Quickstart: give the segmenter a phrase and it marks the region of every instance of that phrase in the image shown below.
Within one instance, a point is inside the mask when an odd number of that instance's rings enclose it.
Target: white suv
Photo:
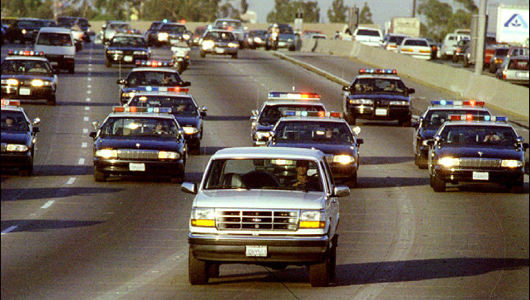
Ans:
[[[189,255],[188,262],[189,280],[191,284],[207,284],[210,277],[219,277],[219,264],[246,263],[263,265],[280,270],[290,265],[308,266],[311,286],[327,286],[334,277],[336,264],[337,230],[339,222],[339,203],[337,198],[349,195],[350,191],[347,186],[336,186],[324,154],[320,150],[282,147],[269,148],[251,147],[219,149],[210,159],[202,181],[199,185],[187,182],[182,184],[182,191],[196,195],[193,203],[189,226]]]
[[[353,35],[353,40],[356,41],[360,42],[363,44],[376,47],[379,47],[383,38],[383,36],[381,30],[374,28],[366,28],[360,27],[355,30],[355,31]]]
[[[451,58],[452,58],[454,51],[456,50],[457,44],[460,40],[465,39],[469,40],[470,36],[466,34],[448,33],[445,37],[442,46],[441,51],[438,52],[438,55],[440,55],[440,58],[444,60]]]
[[[40,29],[35,41],[34,50],[43,52],[52,65],[57,67],[57,69],[63,69],[68,70],[69,73],[75,73],[75,56],[76,50],[74,38],[70,29],[58,27],[44,27]]]

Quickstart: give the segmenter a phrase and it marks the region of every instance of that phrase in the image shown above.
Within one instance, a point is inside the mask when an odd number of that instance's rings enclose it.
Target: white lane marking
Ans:
[[[84,158],[80,158],[78,162],[79,165],[83,165],[85,163],[85,159]]]
[[[84,128],[83,131],[83,133],[88,133],[88,129],[86,128]]]
[[[81,145],[82,148],[87,148],[87,142],[83,142]]]
[[[87,86],[87,88],[91,88],[92,87],[89,83]]]
[[[90,110],[90,107],[86,106],[88,107],[85,107],[85,110],[88,110],[86,111]]]
[[[87,94],[91,94],[91,90],[87,90]]]
[[[16,229],[17,228],[19,227],[17,226],[12,226],[8,228],[1,232],[1,235],[3,235],[8,233]]]
[[[41,205],[41,209],[46,209],[50,207],[55,201],[56,200],[51,200],[49,201],[45,204],[42,206]]]
[[[87,80],[90,81],[93,79],[90,77],[88,77]]]
[[[70,177],[66,184],[70,185],[74,183],[76,179],[75,177],[71,177],[71,179]]]
[[[91,98],[87,97],[86,100],[87,102],[91,101]]]
[[[85,121],[89,121],[89,117],[86,117],[85,115],[84,120]]]

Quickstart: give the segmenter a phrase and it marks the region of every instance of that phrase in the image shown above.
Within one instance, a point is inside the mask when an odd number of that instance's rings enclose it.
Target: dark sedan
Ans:
[[[138,34],[115,34],[106,47],[105,53],[106,55],[106,66],[110,67],[114,64],[135,64],[139,60],[149,60],[151,52],[143,36]]]

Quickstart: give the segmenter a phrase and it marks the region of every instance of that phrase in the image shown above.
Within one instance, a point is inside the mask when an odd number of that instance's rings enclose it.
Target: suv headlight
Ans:
[[[191,226],[204,227],[215,227],[215,210],[212,208],[193,208],[191,213],[190,222]]]
[[[325,220],[325,213],[322,211],[303,211],[301,212],[300,223],[300,229],[318,229],[325,228],[326,223]]]
[[[459,166],[460,162],[460,160],[459,158],[449,157],[443,157],[438,160],[438,164],[442,165],[444,167],[448,168],[455,167]]]
[[[25,152],[29,150],[28,146],[27,145],[19,144],[7,144],[6,149],[9,152]]]
[[[501,163],[501,167],[511,168],[515,168],[522,167],[523,165],[522,161],[516,160],[502,160]]]
[[[354,157],[350,155],[334,155],[333,158],[333,162],[335,163],[344,164],[342,165],[350,164],[355,162],[355,157]]]
[[[237,48],[239,45],[236,43],[228,43],[228,47],[233,48]]]
[[[180,154],[178,152],[166,151],[159,151],[158,155],[158,159],[178,159],[180,158]]]
[[[101,150],[96,150],[95,156],[98,157],[108,159],[112,158],[116,159],[118,155],[118,151],[113,149],[99,149]]]
[[[371,105],[373,104],[373,100],[365,99],[350,99],[349,102],[351,104],[362,104]]]

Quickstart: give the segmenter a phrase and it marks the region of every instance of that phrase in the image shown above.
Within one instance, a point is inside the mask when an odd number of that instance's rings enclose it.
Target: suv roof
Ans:
[[[66,33],[70,34],[71,32],[71,30],[67,28],[59,27],[42,27],[39,32],[43,32],[58,33]]]
[[[319,150],[301,148],[279,147],[235,147],[233,148],[225,148],[218,151],[212,156],[212,159],[246,158],[264,158],[269,159],[277,157],[280,158],[297,160],[302,159],[324,160],[324,153]]]

